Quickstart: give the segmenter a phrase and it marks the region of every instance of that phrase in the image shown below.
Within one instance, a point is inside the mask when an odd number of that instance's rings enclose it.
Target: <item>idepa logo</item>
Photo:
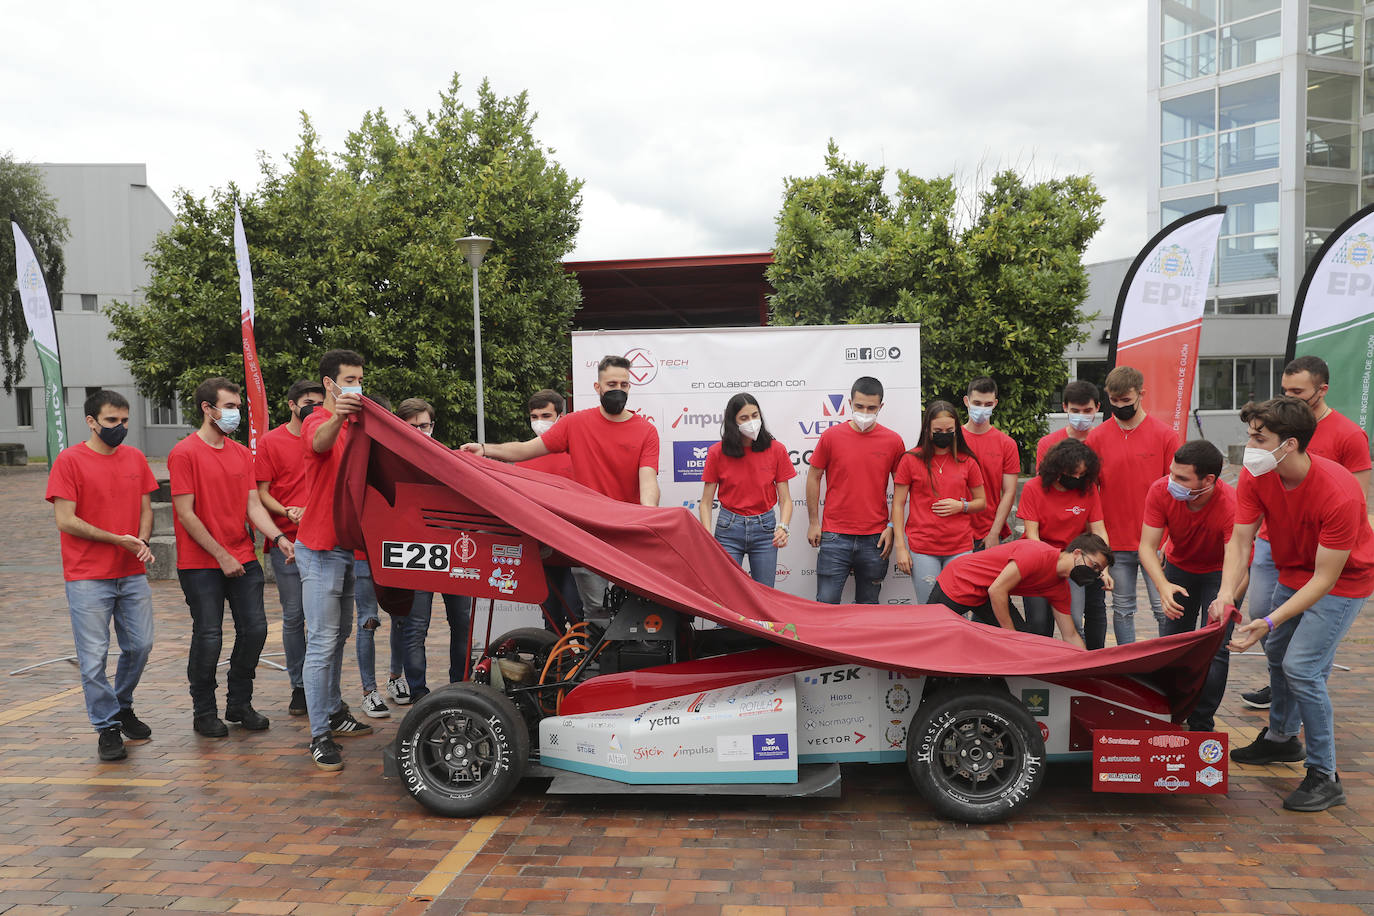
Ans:
[[[1159,250],[1146,268],[1146,272],[1158,274],[1170,279],[1177,278],[1186,278],[1194,276],[1195,271],[1191,261],[1190,252],[1175,243]]]
[[[828,428],[842,424],[848,420],[848,406],[846,402],[846,395],[842,393],[824,395],[821,405],[819,418],[814,420],[799,420],[798,425],[804,438],[813,439],[818,438]]]
[[[1364,232],[1348,234],[1342,241],[1339,249],[1331,261],[1335,263],[1347,264],[1354,267],[1365,267],[1374,262],[1374,238]]]
[[[709,448],[715,442],[708,440],[701,441],[678,441],[673,443],[674,466],[673,479],[677,482],[701,482]]]

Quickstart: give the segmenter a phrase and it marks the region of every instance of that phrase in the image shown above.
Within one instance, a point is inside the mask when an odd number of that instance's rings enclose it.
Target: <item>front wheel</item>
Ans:
[[[395,746],[398,769],[410,795],[430,811],[450,817],[469,817],[486,813],[510,795],[523,776],[530,751],[530,740],[522,717],[508,697],[488,686],[463,682],[437,689],[415,703],[401,724]]]
[[[919,793],[943,817],[973,823],[986,823],[1004,820],[1036,794],[1044,778],[1044,745],[1038,726],[1025,707],[1002,690],[982,684],[944,689],[934,694],[918,709],[907,736],[907,766]]]

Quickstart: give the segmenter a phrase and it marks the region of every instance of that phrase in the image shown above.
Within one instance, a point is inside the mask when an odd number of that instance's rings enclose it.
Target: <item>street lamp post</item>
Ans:
[[[478,443],[485,445],[484,394],[482,360],[480,313],[479,270],[487,251],[494,241],[490,238],[479,236],[467,236],[457,240],[457,246],[472,269],[473,311],[473,325],[475,360],[477,439]]]

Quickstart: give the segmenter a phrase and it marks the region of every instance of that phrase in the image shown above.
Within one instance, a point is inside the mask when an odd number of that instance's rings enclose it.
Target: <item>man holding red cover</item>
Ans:
[[[129,402],[117,392],[102,389],[86,399],[84,407],[89,439],[63,450],[52,463],[45,499],[52,503],[60,535],[64,580],[88,718],[98,735],[97,753],[102,762],[127,758],[122,735],[138,741],[151,737],[151,729],[134,715],[132,700],[153,645],[154,624],[145,564],[154,558],[147,542],[153,523],[150,495],[158,486],[141,451],[122,444],[128,430]],[[106,668],[111,620],[121,648],[113,688],[107,678]]]

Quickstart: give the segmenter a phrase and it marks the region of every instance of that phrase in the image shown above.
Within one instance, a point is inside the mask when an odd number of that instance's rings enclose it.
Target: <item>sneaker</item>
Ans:
[[[119,729],[126,738],[133,740],[146,740],[151,737],[152,729],[136,717],[132,708],[124,708],[119,710],[116,718],[119,724]]]
[[[350,737],[371,734],[373,730],[372,726],[356,720],[347,709],[343,709],[329,718],[329,725],[333,737]]]
[[[315,764],[318,768],[328,771],[337,771],[342,770],[344,766],[341,753],[339,748],[329,735],[322,735],[311,740],[310,753]]]
[[[195,717],[193,721],[193,728],[196,733],[205,737],[222,738],[228,735],[228,729],[224,722],[215,714],[209,714]]]
[[[115,761],[124,759],[128,756],[120,732],[120,725],[113,725],[100,730],[98,738],[98,756],[101,761]]]
[[[289,715],[295,717],[304,716],[308,714],[305,692],[303,687],[298,687],[292,689],[288,710]]]
[[[378,718],[388,718],[391,714],[379,691],[374,689],[363,698],[362,709],[367,717]]]
[[[1267,726],[1262,728],[1255,741],[1249,745],[1231,750],[1230,759],[1235,763],[1260,765],[1278,762],[1297,762],[1306,759],[1305,748],[1296,736],[1290,738],[1285,741],[1278,741],[1267,739]]]
[[[412,701],[412,696],[407,683],[404,678],[393,678],[388,681],[387,688],[387,692],[397,704],[402,706],[409,705]]]
[[[266,730],[270,724],[270,720],[255,710],[249,705],[233,708],[226,708],[225,718],[228,722],[239,725],[246,730],[257,731]]]
[[[1314,812],[1321,811],[1333,806],[1346,804],[1346,799],[1338,774],[1330,775],[1308,766],[1306,776],[1297,789],[1283,801],[1284,809],[1302,812]]]
[[[1254,690],[1242,692],[1241,699],[1246,706],[1257,709],[1268,709],[1271,705],[1271,689],[1269,685],[1265,685],[1264,687]]]

